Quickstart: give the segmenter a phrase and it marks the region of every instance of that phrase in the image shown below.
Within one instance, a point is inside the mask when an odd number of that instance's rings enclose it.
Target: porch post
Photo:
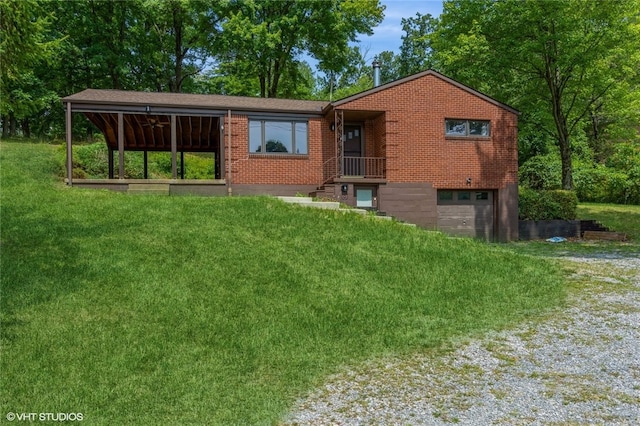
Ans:
[[[335,130],[336,152],[336,177],[342,176],[343,172],[343,154],[344,132],[344,114],[343,110],[335,110],[334,116],[335,120]]]
[[[67,175],[68,179],[67,184],[72,187],[73,169],[72,146],[72,115],[71,113],[72,109],[72,105],[69,101],[66,106],[66,139],[67,165]]]
[[[145,149],[143,152],[143,178],[146,179],[148,178],[148,153]]]
[[[184,169],[185,171],[184,162],[184,151],[180,151],[180,178],[183,179],[184,179]]]
[[[124,124],[123,113],[119,112],[117,117],[118,119],[118,141],[119,163],[119,179],[124,179],[124,170],[125,172],[124,163]]]
[[[109,147],[108,150],[108,178],[113,180],[114,176],[114,159],[113,154],[114,156],[114,151],[113,149]]]
[[[176,115],[172,113],[171,118],[171,144],[172,166],[172,179],[177,179],[177,145],[176,122]]]

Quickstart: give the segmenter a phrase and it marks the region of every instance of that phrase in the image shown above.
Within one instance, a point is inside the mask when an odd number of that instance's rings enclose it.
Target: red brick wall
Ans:
[[[227,115],[225,118],[225,162],[226,172],[224,176],[228,176],[229,166],[231,167],[231,184],[260,184],[315,185],[319,185],[322,181],[322,171],[323,153],[322,134],[329,131],[328,124],[319,118],[313,118],[308,120],[308,155],[254,154],[249,152],[248,127],[248,116],[232,114],[231,125],[231,160],[229,164],[229,147],[228,134],[229,128]]]
[[[385,111],[385,131],[379,126],[374,126],[376,135],[383,131],[387,162],[387,182],[429,182],[436,188],[502,188],[511,183],[517,183],[517,115],[433,75],[427,75],[422,77],[372,94],[340,106],[343,110]],[[491,120],[491,138],[445,138],[445,118]],[[471,178],[471,185],[466,184],[467,178]],[[369,133],[365,136],[371,138],[373,134]]]

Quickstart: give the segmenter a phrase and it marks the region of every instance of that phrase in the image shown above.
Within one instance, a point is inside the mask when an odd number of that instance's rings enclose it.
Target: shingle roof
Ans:
[[[324,108],[330,104],[325,101],[316,101],[232,96],[174,93],[143,92],[112,90],[87,89],[81,92],[62,98],[62,103],[101,105],[131,105],[159,107],[186,108],[197,108],[219,110],[249,111],[278,112],[322,114]]]
[[[387,83],[342,99],[332,102],[332,106],[336,107],[366,96],[403,84],[428,75],[432,75],[445,81],[482,99],[516,114],[521,113],[512,107],[467,86],[433,70],[427,70],[422,72],[408,76],[404,78]]]

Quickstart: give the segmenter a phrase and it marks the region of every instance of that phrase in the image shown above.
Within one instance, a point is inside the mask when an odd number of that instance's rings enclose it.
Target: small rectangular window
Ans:
[[[476,192],[476,200],[488,200],[489,198],[489,193],[487,192]]]
[[[466,191],[462,191],[457,193],[458,197],[456,198],[459,200],[470,200],[471,198],[470,196],[470,192]]]
[[[472,120],[450,119],[445,119],[445,136],[464,137],[490,137],[490,121],[486,120]]]
[[[467,130],[466,128],[467,122],[463,120],[446,120],[446,134],[456,136],[467,136]]]
[[[442,201],[454,200],[453,199],[453,191],[438,191],[438,199]]]
[[[485,136],[489,136],[490,132],[489,131],[489,125],[490,125],[488,121],[469,121],[469,135]]]

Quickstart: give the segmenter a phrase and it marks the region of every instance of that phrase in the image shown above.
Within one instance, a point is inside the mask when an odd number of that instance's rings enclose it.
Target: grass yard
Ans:
[[[66,188],[56,176],[55,145],[1,142],[0,147],[1,195],[1,352],[0,365],[1,413],[83,413],[83,424],[276,424],[295,398],[344,365],[388,355],[401,355],[438,346],[452,339],[506,326],[561,304],[564,296],[563,274],[555,264],[512,252],[512,248],[461,239],[455,239],[386,221],[286,205],[272,198],[135,196],[112,192]]]
[[[621,242],[590,240],[572,240],[561,243],[550,243],[543,240],[511,243],[510,246],[520,253],[545,257],[575,255],[590,255],[594,253],[606,253],[621,256],[640,256],[640,206],[634,205],[600,204],[592,203],[580,203],[578,207],[578,219],[592,219],[597,220],[614,231],[626,233],[628,238],[627,242]]]
[[[583,203],[578,205],[578,217],[581,219],[595,219],[614,231],[626,233],[629,239],[640,242],[640,205],[597,204],[593,203]]]

